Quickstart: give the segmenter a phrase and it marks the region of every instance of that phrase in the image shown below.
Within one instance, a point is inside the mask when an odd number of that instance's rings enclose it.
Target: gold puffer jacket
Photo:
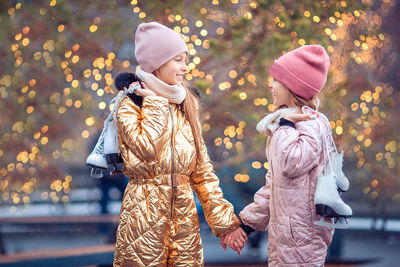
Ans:
[[[169,103],[166,98],[159,96],[149,96],[144,98],[142,109],[127,97],[121,101],[117,114],[119,147],[123,158],[125,167],[124,173],[129,179],[122,204],[113,266],[204,266],[203,250],[200,237],[198,216],[193,194],[194,190],[202,205],[207,222],[216,236],[220,237],[234,230],[240,226],[240,222],[234,214],[233,206],[223,198],[223,194],[219,186],[219,180],[215,174],[203,140],[201,150],[203,160],[197,164],[196,157],[196,151],[190,126],[179,106]]]

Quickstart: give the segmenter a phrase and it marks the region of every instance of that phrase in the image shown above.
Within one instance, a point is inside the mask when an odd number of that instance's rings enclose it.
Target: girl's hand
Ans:
[[[227,245],[225,243],[225,237],[227,236],[222,236],[220,239],[220,244],[224,250],[225,252],[226,250]]]
[[[141,82],[141,86],[144,88],[139,88],[135,90],[134,91],[134,92],[136,95],[144,97],[149,96],[156,96],[155,92],[149,89],[145,83],[143,82]],[[140,82],[134,82],[130,84],[129,88],[130,88],[134,86]],[[124,89],[124,90],[128,90],[125,86]]]
[[[156,93],[148,88],[146,84],[143,82],[141,82],[141,84],[143,88],[144,89],[140,88],[135,90],[134,92],[136,95],[144,97],[149,96],[156,96]]]
[[[230,248],[238,253],[238,255],[241,255],[241,249],[244,247],[240,247],[236,241],[234,241],[232,246]]]
[[[240,255],[241,250],[245,245],[247,241],[247,236],[245,232],[240,228],[238,228],[225,236],[223,242],[230,247],[230,248],[234,250]]]
[[[285,118],[286,119],[295,123],[299,121],[305,121],[311,119],[310,114],[311,113],[307,110],[305,110],[305,113],[294,113],[286,115]]]

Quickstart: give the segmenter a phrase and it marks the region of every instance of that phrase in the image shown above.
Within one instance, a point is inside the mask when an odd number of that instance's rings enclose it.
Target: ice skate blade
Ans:
[[[103,174],[101,169],[95,167],[91,169],[91,171],[90,175],[92,178],[99,179],[103,177]]]
[[[337,213],[335,210],[327,205],[321,204],[316,204],[316,211],[317,215],[323,216],[331,218],[348,218],[352,216],[352,214],[350,214],[346,215]]]
[[[110,175],[114,175],[123,174],[123,171],[119,170],[114,170],[110,172]]]
[[[103,166],[98,166],[94,164],[88,163],[86,163],[87,166],[93,168],[91,169],[95,169],[106,170],[108,168],[104,168]]]
[[[339,219],[336,223],[330,222],[328,222],[323,219],[323,217],[320,217],[322,218],[318,221],[315,221],[314,224],[319,226],[332,228],[337,229],[346,229],[350,226],[349,225],[348,223],[342,223]]]
[[[110,173],[110,175],[115,175],[124,173],[123,172],[123,165],[121,164],[116,164],[116,163],[112,165],[114,168]],[[118,168],[119,167],[121,168]]]
[[[336,229],[347,229],[349,226],[347,224],[335,223],[324,222],[316,221],[315,224],[316,225],[320,226],[325,227]]]

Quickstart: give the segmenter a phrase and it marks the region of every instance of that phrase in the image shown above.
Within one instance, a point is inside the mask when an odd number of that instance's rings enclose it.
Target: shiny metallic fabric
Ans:
[[[223,198],[218,179],[214,172],[203,140],[201,150],[204,160],[196,164],[196,151],[190,125],[177,105],[169,104],[167,99],[159,96],[149,96],[144,99],[142,109],[135,105],[128,97],[121,102],[117,115],[118,125],[119,145],[125,166],[124,174],[130,179],[125,192],[121,209],[120,222],[117,233],[117,237],[114,266],[204,266],[203,250],[200,237],[198,216],[193,194],[194,190],[202,205],[206,219],[215,235],[220,237],[239,227],[240,223],[234,212],[232,205]]]

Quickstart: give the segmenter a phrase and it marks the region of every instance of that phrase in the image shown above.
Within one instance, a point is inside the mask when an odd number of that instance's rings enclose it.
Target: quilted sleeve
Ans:
[[[270,215],[269,203],[270,199],[271,189],[271,175],[269,170],[266,176],[266,185],[259,189],[254,196],[254,202],[246,206],[239,214],[241,219],[244,224],[249,226],[254,229],[260,231],[266,231],[269,223]]]
[[[234,209],[231,203],[224,199],[222,190],[219,185],[219,180],[215,173],[205,145],[202,139],[201,154],[202,152],[202,159],[198,164],[195,172],[192,176],[192,185],[200,201],[204,211],[205,217],[215,236],[220,237],[240,227],[240,222],[234,213]]]
[[[144,98],[142,109],[138,107],[127,97],[122,101],[118,109],[117,116],[118,134],[123,142],[137,155],[144,160],[150,160],[156,157],[162,148],[161,140],[165,140],[165,138],[160,138],[165,134],[168,129],[169,109],[168,99],[160,96],[148,96]]]
[[[280,145],[276,146],[276,151],[277,164],[279,164],[284,176],[289,177],[298,176],[308,172],[319,164],[319,157],[322,150],[322,141],[318,132],[312,124],[314,122],[303,122],[301,123],[296,123],[296,129],[289,126],[280,126],[275,132],[273,137],[275,142]]]

